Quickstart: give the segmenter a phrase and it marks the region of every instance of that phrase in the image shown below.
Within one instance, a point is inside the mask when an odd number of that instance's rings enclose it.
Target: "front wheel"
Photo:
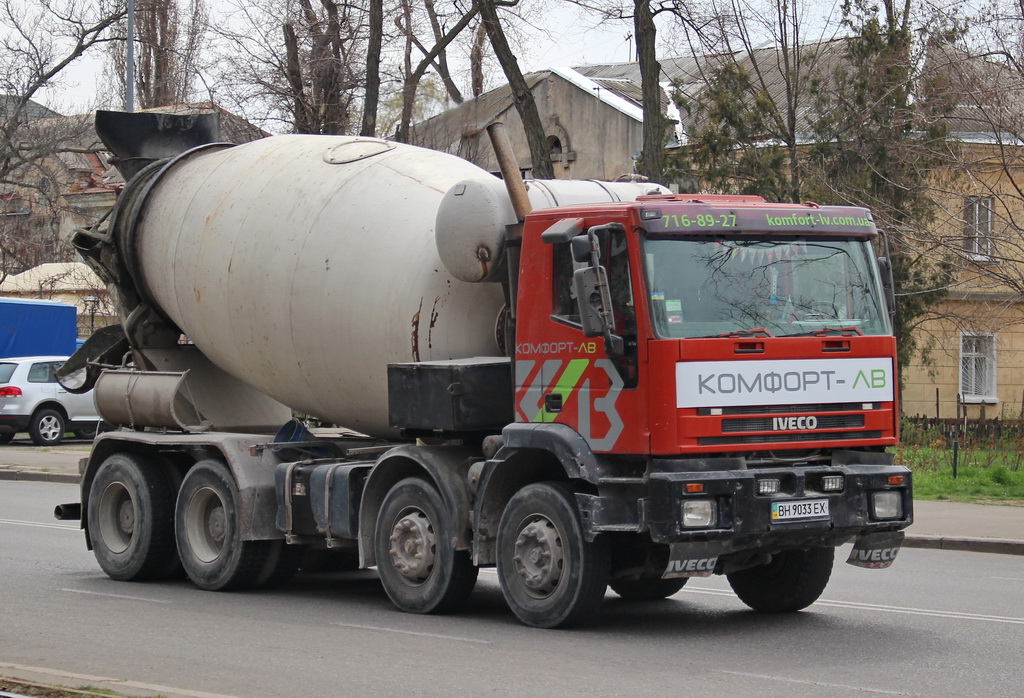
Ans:
[[[185,571],[194,584],[205,590],[225,590],[251,587],[267,580],[271,573],[267,558],[271,551],[267,541],[242,541],[239,528],[239,493],[227,464],[220,460],[210,459],[197,462],[187,473],[180,488],[175,511],[175,529],[178,549]]]
[[[497,570],[504,597],[514,614],[526,625],[543,628],[565,627],[584,620],[598,611],[607,587],[610,563],[607,541],[599,535],[592,543],[585,539],[573,490],[565,483],[547,482],[528,485],[515,494],[508,503],[500,520],[497,535]]]
[[[754,610],[770,613],[794,612],[806,608],[818,599],[829,581],[834,561],[834,547],[784,551],[775,555],[769,563],[727,575],[728,581],[739,599]]]
[[[29,428],[29,433],[32,440],[36,445],[45,446],[56,446],[63,440],[66,426],[66,422],[62,414],[52,409],[42,409],[33,415]]]
[[[166,578],[180,571],[174,539],[174,512],[175,490],[161,463],[138,454],[122,453],[109,456],[99,467],[89,493],[87,514],[88,534],[94,554],[101,568],[111,578],[123,581]]]
[[[413,613],[440,613],[454,611],[463,604],[475,585],[478,569],[472,564],[467,551],[456,551],[451,543],[455,533],[450,528],[443,501],[436,489],[420,478],[407,478],[396,484],[386,495],[377,519],[374,543],[379,576],[390,599],[401,610]]]
[[[622,599],[630,601],[653,601],[662,600],[672,596],[680,591],[689,579],[685,577],[667,579],[655,576],[645,576],[637,579],[621,579],[610,582],[609,587]]]

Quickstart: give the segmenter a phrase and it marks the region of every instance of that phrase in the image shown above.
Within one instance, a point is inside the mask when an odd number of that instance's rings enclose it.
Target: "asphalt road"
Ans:
[[[883,571],[859,570],[837,561],[832,582],[821,600],[804,613],[767,617],[747,611],[721,578],[694,580],[671,601],[626,604],[609,592],[603,615],[584,629],[546,632],[520,626],[504,605],[494,572],[485,570],[465,612],[454,617],[413,616],[394,611],[372,572],[301,577],[275,592],[213,593],[198,591],[185,581],[147,584],[117,583],[101,574],[76,525],[51,519],[53,505],[78,498],[75,485],[0,481],[0,675],[31,675],[66,685],[98,685],[129,694],[267,696],[459,696],[598,696],[613,695],[818,696],[822,695],[1019,696],[1024,632],[1024,557],[916,549],[903,550],[893,568]]]

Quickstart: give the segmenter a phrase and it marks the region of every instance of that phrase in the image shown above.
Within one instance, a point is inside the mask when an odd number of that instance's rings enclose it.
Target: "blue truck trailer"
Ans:
[[[0,358],[32,356],[69,356],[76,350],[77,338],[77,312],[74,306],[63,303],[39,300],[0,298]]]

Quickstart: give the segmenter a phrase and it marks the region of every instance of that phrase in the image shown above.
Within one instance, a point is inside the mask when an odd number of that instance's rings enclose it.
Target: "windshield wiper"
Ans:
[[[700,338],[732,338],[751,337],[762,336],[769,337],[773,336],[766,328],[762,327],[758,328],[737,330],[725,333],[713,335],[709,335]]]
[[[813,336],[820,336],[839,335],[843,336],[851,334],[859,336],[863,336],[863,332],[856,326],[850,326],[846,327],[824,328],[806,332],[782,335],[788,337]]]

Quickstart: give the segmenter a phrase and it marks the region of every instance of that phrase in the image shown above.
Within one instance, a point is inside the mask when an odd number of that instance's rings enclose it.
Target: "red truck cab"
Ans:
[[[584,518],[597,532],[624,526],[622,507],[609,503],[634,482],[639,494],[625,509],[656,543],[672,544],[666,575],[710,574],[719,556],[732,555],[737,565],[774,548],[838,544],[856,536],[871,557],[880,545],[889,560],[911,518],[910,476],[884,449],[897,443],[896,343],[891,330],[891,284],[872,247],[879,235],[869,211],[861,208],[767,203],[758,197],[642,196],[638,201],[538,211],[527,216],[522,245],[514,358],[516,422],[561,425],[580,435],[592,453],[599,493],[580,499]]]

